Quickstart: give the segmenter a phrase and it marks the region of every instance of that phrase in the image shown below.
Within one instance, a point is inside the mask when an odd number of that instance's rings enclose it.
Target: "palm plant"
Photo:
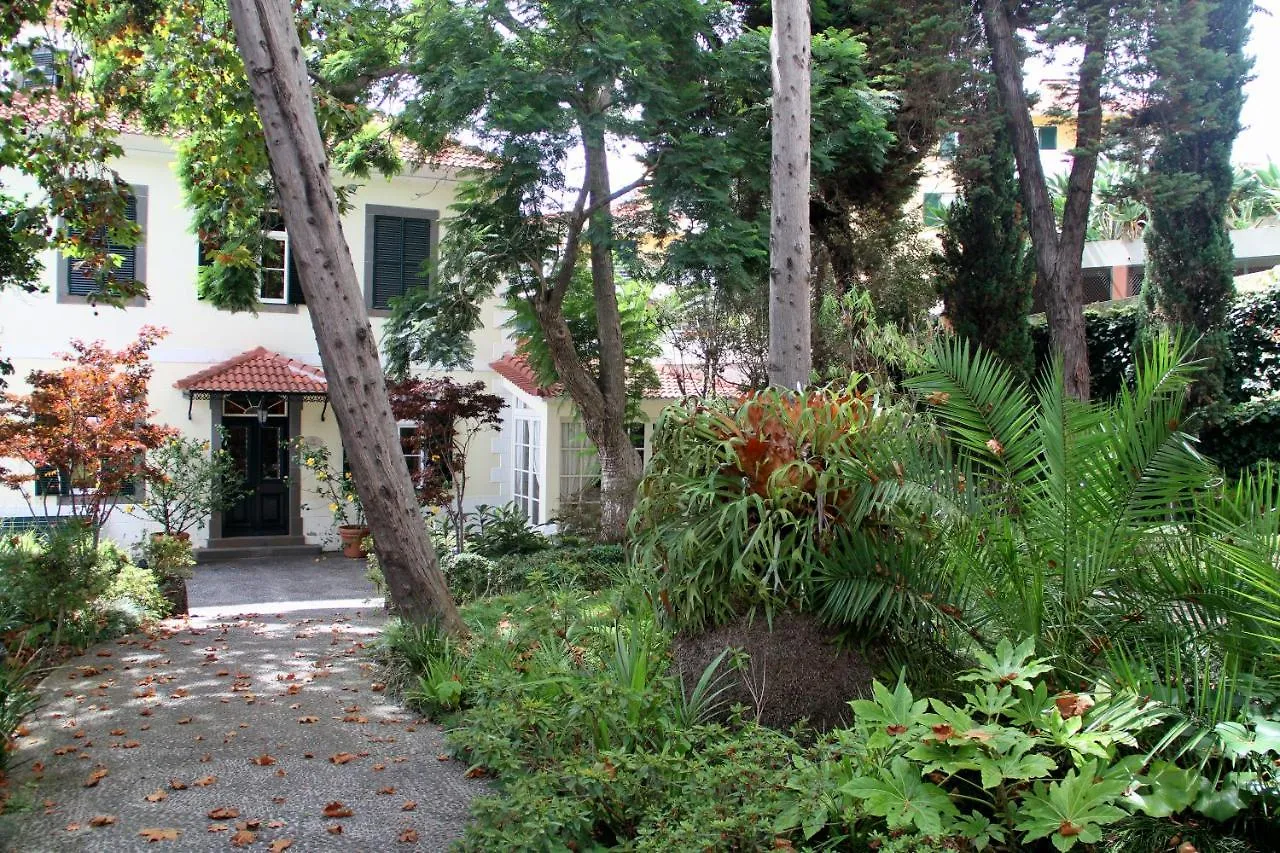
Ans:
[[[928,370],[909,384],[925,396],[946,434],[958,469],[951,486],[970,495],[966,511],[935,515],[932,522],[948,543],[945,560],[953,580],[950,612],[963,630],[952,633],[956,651],[1034,636],[1037,654],[1054,659],[1058,687],[1073,689],[1107,675],[1222,720],[1241,703],[1230,689],[1249,661],[1275,660],[1277,616],[1275,485],[1255,484],[1224,491],[1215,466],[1196,451],[1193,439],[1181,429],[1186,390],[1198,366],[1190,360],[1192,344],[1165,332],[1147,345],[1130,386],[1108,403],[1080,403],[1064,395],[1060,372],[1050,370],[1032,390],[1019,383],[997,359],[954,340],[933,347]]]

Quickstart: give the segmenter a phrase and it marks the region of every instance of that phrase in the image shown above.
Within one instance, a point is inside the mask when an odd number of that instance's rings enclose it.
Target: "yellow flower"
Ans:
[[[326,472],[322,471],[318,471],[316,474],[317,481],[322,481],[326,480],[328,476]]]
[[[306,457],[305,464],[309,467],[314,467],[315,463],[314,457]]]
[[[440,460],[440,456],[437,454],[432,454],[430,458],[432,462]]]
[[[328,506],[331,512],[335,512],[337,511],[339,507],[337,503],[332,503]]]
[[[344,478],[348,480],[352,479],[351,478],[351,474],[352,473],[348,472],[344,474]]]
[[[347,494],[346,498],[346,502],[353,502],[354,500],[354,495]]]

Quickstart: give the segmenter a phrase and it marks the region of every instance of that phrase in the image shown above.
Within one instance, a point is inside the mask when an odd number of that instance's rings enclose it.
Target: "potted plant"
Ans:
[[[349,558],[359,558],[364,556],[363,540],[369,535],[362,504],[350,472],[344,472],[333,465],[328,447],[322,444],[310,442],[303,438],[296,438],[289,443],[297,465],[312,472],[316,483],[316,492],[327,504],[340,539],[343,555]]]
[[[160,536],[189,540],[192,530],[204,528],[213,512],[227,509],[244,495],[242,479],[230,454],[224,450],[212,451],[210,442],[178,436],[170,438],[146,455],[145,487],[141,499],[127,510],[133,515],[148,518],[161,526]]]
[[[192,568],[196,563],[189,539],[161,534],[157,534],[142,541],[137,549],[137,559],[156,575],[162,592],[172,605],[172,615],[182,615],[188,613],[187,580],[193,576]]]

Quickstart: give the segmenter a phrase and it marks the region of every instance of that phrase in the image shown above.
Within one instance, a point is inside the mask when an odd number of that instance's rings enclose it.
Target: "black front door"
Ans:
[[[289,425],[287,414],[273,415],[261,422],[256,416],[238,416],[224,417],[225,445],[240,472],[247,492],[236,504],[224,512],[222,530],[223,537],[289,535],[289,486],[287,481]]]

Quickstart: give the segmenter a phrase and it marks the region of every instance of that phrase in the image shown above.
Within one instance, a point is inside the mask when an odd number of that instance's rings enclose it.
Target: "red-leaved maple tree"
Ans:
[[[467,479],[466,460],[471,445],[476,436],[485,429],[499,430],[502,424],[501,411],[505,404],[500,397],[487,392],[483,382],[459,384],[447,378],[412,378],[397,382],[388,381],[388,392],[394,417],[400,421],[412,421],[416,427],[413,435],[401,438],[405,455],[420,453],[421,463],[412,475],[421,505],[443,507],[448,514],[454,530],[456,547],[460,551],[463,544],[465,515],[463,505]]]
[[[6,394],[0,401],[0,484],[20,490],[35,515],[37,503],[45,517],[68,514],[87,523],[96,542],[102,527],[134,483],[140,485],[146,473],[144,456],[174,432],[172,428],[152,423],[155,414],[148,406],[148,385],[152,372],[148,351],[167,333],[163,328],[143,326],[136,341],[119,351],[111,350],[102,342],[72,341],[72,352],[57,354],[69,363],[59,370],[33,370],[27,377],[29,394]]]

